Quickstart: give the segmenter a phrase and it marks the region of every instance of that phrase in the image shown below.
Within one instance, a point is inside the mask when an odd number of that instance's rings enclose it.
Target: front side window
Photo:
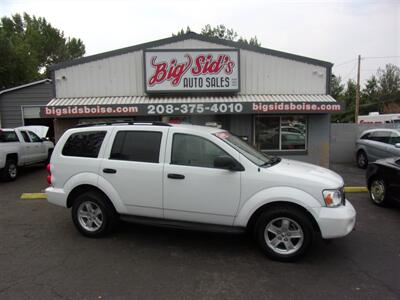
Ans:
[[[107,131],[93,131],[91,132],[85,132],[75,133],[70,136],[63,147],[62,154],[66,156],[84,157],[91,158],[95,158],[97,157]]]
[[[287,150],[307,150],[307,120],[305,116],[255,116],[255,142],[258,149],[262,151]]]
[[[113,146],[110,155],[110,159],[119,160],[154,163],[159,163],[159,158],[162,133],[153,131],[119,131],[115,137]]]
[[[397,145],[395,144],[400,143],[400,136],[397,134],[393,132],[393,134],[392,132],[389,140],[389,144],[393,145]]]
[[[0,143],[18,142],[19,142],[19,140],[15,132],[13,131],[1,131],[0,129]]]
[[[180,165],[202,167],[210,168],[214,168],[214,161],[216,157],[221,156],[229,156],[226,152],[216,145],[210,141],[204,138],[197,136],[185,134],[174,134],[173,139],[172,151],[171,158],[171,164]]]
[[[41,139],[34,133],[30,131],[28,131],[28,133],[33,143],[34,142],[41,142]]]

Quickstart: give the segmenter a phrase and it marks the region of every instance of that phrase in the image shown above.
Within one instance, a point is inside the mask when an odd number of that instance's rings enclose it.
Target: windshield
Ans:
[[[255,164],[259,166],[265,166],[274,164],[279,162],[281,160],[276,157],[267,155],[257,150],[251,146],[241,139],[235,136],[228,132],[224,131],[225,132],[220,132],[213,134],[231,146],[248,159]]]

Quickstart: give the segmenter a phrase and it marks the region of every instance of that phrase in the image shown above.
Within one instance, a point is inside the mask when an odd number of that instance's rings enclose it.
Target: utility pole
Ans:
[[[360,69],[361,55],[358,55],[358,62],[357,79],[356,89],[355,114],[355,122],[357,125],[358,121],[359,110],[360,96]]]

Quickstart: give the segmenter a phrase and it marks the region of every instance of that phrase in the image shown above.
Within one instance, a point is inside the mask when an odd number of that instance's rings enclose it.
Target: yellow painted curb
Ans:
[[[21,194],[20,200],[21,199],[26,200],[43,199],[47,199],[47,195],[44,193],[25,193]]]
[[[368,191],[367,187],[344,187],[344,191],[347,193],[359,193],[368,192]]]

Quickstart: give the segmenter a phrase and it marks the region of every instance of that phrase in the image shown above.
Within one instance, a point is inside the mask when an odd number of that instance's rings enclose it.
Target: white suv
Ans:
[[[107,124],[70,129],[61,137],[54,150],[48,170],[50,174],[48,180],[51,186],[46,189],[49,202],[72,209],[72,219],[78,230],[87,237],[99,237],[111,230],[119,219],[141,223],[204,230],[237,232],[251,230],[265,254],[274,259],[283,260],[294,260],[303,254],[316,236],[328,239],[344,236],[350,233],[354,227],[356,213],[352,205],[345,199],[342,178],[330,170],[310,164],[268,156],[259,152],[237,137],[222,129],[189,125],[171,125],[156,122],[151,124]]]

